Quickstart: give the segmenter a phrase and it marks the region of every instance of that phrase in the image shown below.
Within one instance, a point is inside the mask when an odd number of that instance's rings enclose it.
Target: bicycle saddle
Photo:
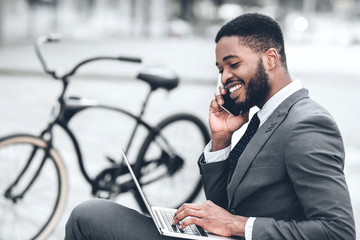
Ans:
[[[150,85],[153,90],[155,90],[158,88],[163,88],[169,90],[171,90],[178,86],[179,78],[175,72],[171,70],[162,68],[157,68],[153,67],[151,68],[147,68],[141,71],[137,76],[137,78],[146,82]]]

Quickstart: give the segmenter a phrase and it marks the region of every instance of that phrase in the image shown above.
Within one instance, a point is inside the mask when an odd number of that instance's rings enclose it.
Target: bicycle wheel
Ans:
[[[0,139],[0,239],[10,239],[14,240],[19,239],[46,239],[54,228],[61,215],[65,202],[65,197],[67,190],[65,167],[60,157],[54,149],[50,149],[49,155],[42,166],[41,170],[37,175],[37,171],[40,167],[45,154],[46,142],[37,137],[28,135],[13,135]],[[15,185],[16,180],[24,169],[23,175]],[[35,175],[36,177],[31,185],[30,183]],[[28,190],[22,194],[29,185]],[[31,157],[31,162],[28,161]]]
[[[202,186],[201,177],[198,170],[197,161],[205,146],[210,140],[207,128],[200,119],[192,115],[186,114],[178,114],[166,118],[157,125],[157,131],[150,133],[145,140],[139,152],[134,168],[134,172],[138,177],[145,193],[149,201],[153,204],[170,207],[178,207],[185,202],[193,202],[199,193]],[[142,210],[146,211],[139,194],[135,190],[135,196]]]

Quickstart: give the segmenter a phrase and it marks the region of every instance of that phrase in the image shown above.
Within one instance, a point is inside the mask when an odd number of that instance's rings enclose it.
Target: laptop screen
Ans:
[[[145,204],[148,211],[153,219],[155,219],[155,217],[150,205],[143,192],[141,188],[140,184],[137,179],[129,161],[128,160],[124,151],[124,150],[120,144],[120,148],[123,156],[128,168],[134,182],[140,194],[142,199],[143,199],[144,204]]]

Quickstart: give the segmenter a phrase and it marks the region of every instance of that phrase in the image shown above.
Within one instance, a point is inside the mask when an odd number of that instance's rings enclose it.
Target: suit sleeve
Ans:
[[[323,113],[319,113],[314,115],[305,117],[299,122],[290,127],[282,140],[283,151],[286,167],[288,174],[305,214],[306,220],[302,221],[282,221],[270,218],[256,218],[253,231],[253,240],[263,239],[284,239],[288,240],[295,239],[342,239],[351,240],[355,239],[354,221],[350,199],[343,171],[344,163],[344,149],[342,139],[339,131],[335,123],[329,114]]]
[[[202,180],[207,201],[210,200],[216,204],[226,209],[228,204],[227,193],[227,178],[228,174],[227,165],[227,161],[222,161],[210,163],[205,163],[204,159],[204,155],[203,153],[199,159],[198,163],[202,177]]]

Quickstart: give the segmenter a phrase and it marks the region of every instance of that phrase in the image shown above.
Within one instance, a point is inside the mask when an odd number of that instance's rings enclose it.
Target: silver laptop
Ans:
[[[152,218],[158,231],[161,235],[174,237],[188,239],[238,239],[240,238],[226,237],[222,237],[208,232],[200,227],[193,224],[193,225],[188,226],[184,229],[179,229],[178,226],[172,225],[172,220],[176,209],[167,208],[161,207],[151,206],[147,200],[136,177],[121,145],[120,144],[120,148],[132,178],[135,183],[138,190],[146,207]]]

